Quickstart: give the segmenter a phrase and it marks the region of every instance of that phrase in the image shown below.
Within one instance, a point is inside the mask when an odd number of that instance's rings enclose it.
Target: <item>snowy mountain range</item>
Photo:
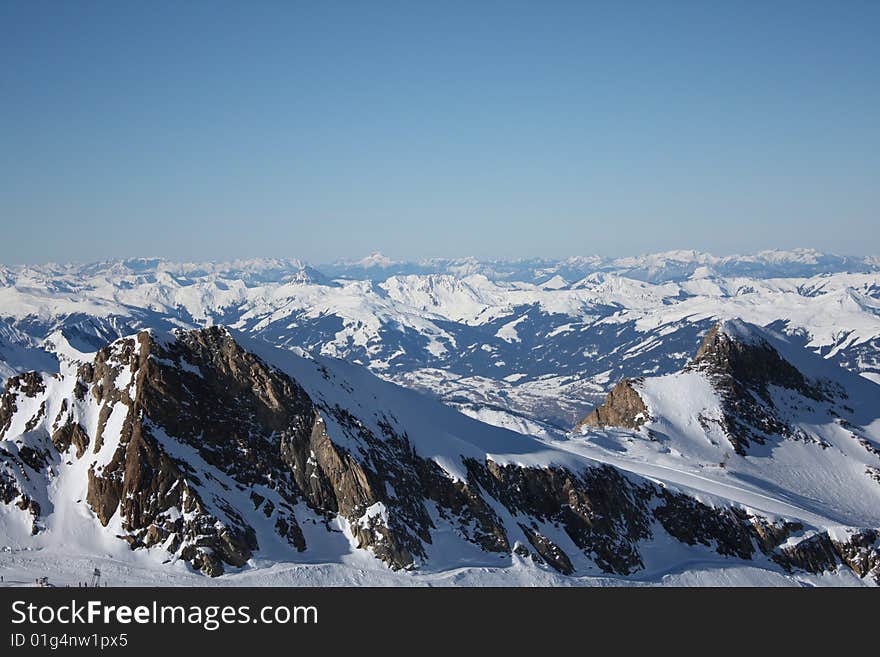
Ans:
[[[297,261],[257,260],[218,264],[184,264],[153,260],[133,260],[85,265],[4,268],[0,273],[0,376],[44,366],[52,357],[52,335],[59,331],[78,350],[93,351],[108,341],[144,328],[192,328],[223,324],[282,346],[292,346],[362,364],[383,378],[433,395],[482,420],[545,437],[566,432],[621,377],[672,372],[685,364],[695,342],[717,319],[738,318],[764,326],[773,326],[838,364],[879,380],[880,286],[876,262],[795,250],[724,259],[687,251],[610,261],[588,258],[522,263],[482,263],[474,260],[458,275],[450,261],[434,262],[434,272],[359,279],[340,278]],[[631,276],[666,271],[666,282],[648,282]],[[752,268],[752,277],[715,274],[709,265],[723,271]],[[507,280],[518,267],[524,280]],[[366,264],[384,263],[388,260],[372,256]]]
[[[437,260],[403,264],[381,256],[312,267],[293,259],[187,264],[141,259],[82,265],[0,267],[0,490],[0,569],[28,573],[64,558],[61,581],[87,560],[99,559],[122,583],[203,582],[258,584],[752,583],[873,584],[880,578],[880,261],[799,250],[720,258],[690,251],[620,259],[592,257],[521,261]]]
[[[344,261],[318,266],[325,273],[345,278],[383,280],[389,276],[439,274],[449,274],[460,277],[481,274],[492,280],[509,280],[544,283],[556,276],[573,282],[595,272],[612,273],[641,281],[657,283],[680,280],[701,271],[720,276],[752,276],[760,278],[785,277],[805,277],[836,272],[871,272],[877,270],[877,257],[851,257],[822,253],[813,249],[796,249],[791,251],[770,250],[748,255],[719,256],[692,250],[681,250],[631,257],[614,258],[599,256],[579,256],[562,259],[481,260],[476,258],[433,258],[416,262],[396,261],[378,252],[360,260]]]

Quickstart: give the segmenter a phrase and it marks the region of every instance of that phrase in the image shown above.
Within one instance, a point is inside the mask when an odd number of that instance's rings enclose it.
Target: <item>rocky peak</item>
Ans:
[[[728,320],[716,324],[707,334],[687,369],[706,372],[717,377],[729,377],[744,385],[751,387],[760,393],[762,397],[767,397],[767,386],[773,385],[797,391],[806,396],[817,400],[825,398],[822,390],[809,382],[798,369],[782,357],[763,335],[760,329],[739,320]]]
[[[722,409],[721,426],[737,453],[745,455],[751,443],[764,444],[770,436],[810,440],[802,431],[792,427],[774,399],[771,388],[776,387],[792,391],[813,402],[832,401],[820,382],[811,382],[773,347],[761,328],[737,320],[728,320],[715,325],[705,337],[693,360],[684,370],[705,373],[720,396]]]
[[[647,407],[635,388],[636,381],[625,379],[617,383],[613,389],[609,392],[604,403],[597,407],[582,420],[578,424],[574,430],[578,431],[584,427],[594,427],[601,428],[610,426],[637,429],[649,419],[649,415]]]
[[[834,390],[824,382],[812,382],[778,352],[763,329],[738,320],[728,320],[717,324],[709,330],[691,362],[684,368],[684,372],[696,372],[706,377],[719,396],[722,415],[710,419],[701,416],[695,419],[702,424],[710,421],[718,424],[738,454],[745,455],[751,443],[764,444],[769,437],[811,439],[801,431],[792,427],[786,416],[777,406],[773,392],[774,387],[794,392],[810,403],[833,401]],[[641,380],[621,380],[608,394],[605,401],[576,425],[575,432],[588,428],[618,427],[637,430],[650,420],[649,411],[639,391]]]

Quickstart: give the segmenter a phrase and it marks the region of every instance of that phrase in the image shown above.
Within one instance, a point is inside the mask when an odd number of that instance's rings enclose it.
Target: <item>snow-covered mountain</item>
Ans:
[[[194,328],[223,324],[280,346],[295,347],[361,364],[385,379],[431,394],[479,419],[538,436],[561,436],[622,377],[670,373],[686,364],[694,344],[717,320],[735,317],[775,329],[850,370],[880,381],[880,274],[875,260],[840,257],[803,250],[723,257],[687,251],[613,260],[585,256],[559,261],[522,261],[434,260],[409,266],[376,254],[356,263],[316,268],[295,260],[254,260],[229,263],[187,264],[145,259],[90,264],[7,267],[0,274],[0,377],[34,368],[32,351],[42,349],[44,362],[53,358],[53,335],[59,332],[73,348],[91,352],[113,339],[144,329]]]
[[[880,468],[880,386],[844,370],[775,333],[739,321],[716,325],[682,373],[623,382],[564,440],[544,440],[478,422],[437,401],[379,379],[355,364],[282,347],[219,327],[175,332],[141,331],[88,354],[59,346],[57,372],[20,374],[9,379],[0,402],[0,520],[6,552],[0,562],[14,576],[37,567],[63,580],[89,558],[132,582],[189,581],[198,571],[227,583],[352,583],[560,583],[685,581],[696,572],[706,573],[703,582],[792,583],[871,583],[880,580]]]
[[[662,472],[679,484],[696,477],[728,491],[726,495],[744,502],[755,492],[775,491],[772,496],[783,502],[778,511],[820,515],[833,524],[875,526],[880,520],[880,483],[878,479],[880,386],[841,368],[791,342],[784,335],[733,319],[711,328],[692,360],[678,373],[620,381],[602,403],[580,422],[576,430],[588,453],[644,474]]]
[[[157,259],[0,268],[0,439],[3,443],[0,518],[8,567],[32,568],[68,544],[70,564],[97,557],[126,581],[188,582],[199,571],[232,583],[416,583],[565,583],[655,581],[702,583],[870,582],[875,571],[880,442],[880,272],[877,259],[836,257],[805,250],[720,258],[688,251],[614,260],[596,257],[521,261],[438,260],[403,264],[375,254],[359,262],[313,267],[297,260],[253,260],[228,263],[175,263]]]

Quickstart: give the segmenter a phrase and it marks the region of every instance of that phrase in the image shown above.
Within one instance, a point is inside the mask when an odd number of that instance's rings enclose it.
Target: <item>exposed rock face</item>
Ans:
[[[76,457],[80,459],[90,443],[90,439],[86,431],[79,422],[74,421],[69,415],[60,421],[64,422],[52,433],[51,438],[52,442],[60,453],[64,453],[73,445],[76,451]]]
[[[617,470],[608,466],[597,467],[578,474],[559,468],[524,468],[516,466],[501,466],[490,460],[482,464],[475,461],[467,461],[469,476],[485,491],[500,502],[513,514],[522,513],[543,522],[561,526],[574,544],[592,558],[606,572],[629,574],[643,566],[637,545],[639,539],[649,538],[649,516],[643,495],[631,486]]]
[[[875,529],[849,530],[844,538],[832,537],[826,530],[811,535],[796,543],[780,547],[771,557],[788,571],[801,570],[815,574],[834,570],[841,567],[849,568],[860,578],[870,577],[875,583],[880,584],[880,533]]]
[[[858,576],[863,578],[869,576],[880,586],[880,532],[876,529],[864,529],[849,534],[845,540],[839,540],[831,539],[832,545],[843,563],[853,570]]]
[[[433,525],[425,504],[433,502],[440,516],[456,527],[463,537],[488,551],[510,552],[504,524],[468,483],[452,479],[434,462],[417,456],[405,435],[400,435],[390,422],[380,421],[378,435],[343,408],[316,405],[295,381],[242,349],[225,329],[215,328],[179,334],[175,341],[161,341],[148,332],[109,345],[78,370],[71,400],[64,399],[52,425],[51,444],[59,455],[73,448],[77,458],[89,458],[87,502],[103,526],[119,513],[125,540],[134,548],[160,546],[210,575],[222,574],[225,565],[242,566],[260,546],[248,515],[251,510],[264,514],[295,552],[308,549],[294,508],[302,502],[329,521],[338,514],[346,519],[358,543],[394,568],[414,568],[424,556]],[[18,394],[43,392],[38,374],[10,379],[11,392],[0,399],[3,419],[15,415]],[[21,472],[42,470],[51,456],[23,446],[17,455],[4,453],[6,466],[18,463]],[[364,448],[357,458],[331,439],[324,417],[332,417],[348,439],[354,439]],[[92,437],[82,425],[74,409],[77,402],[97,405],[97,423]],[[2,478],[3,502],[31,505],[12,477]],[[248,507],[229,501],[234,489],[247,493]],[[179,454],[178,442],[191,448],[192,454]],[[221,480],[210,474],[213,468],[225,477]]]
[[[609,392],[604,403],[595,409],[589,414],[576,426],[576,430],[586,427],[619,427],[636,429],[643,425],[649,418],[648,410],[638,393],[633,386],[633,380],[622,380]]]
[[[454,523],[463,536],[486,551],[505,553],[510,552],[510,545],[504,524],[486,500],[481,496],[479,487],[471,481],[466,482],[452,479],[432,460],[421,459],[419,464],[420,472],[420,481],[427,499],[437,503],[440,516]]]
[[[736,335],[748,331],[738,323],[720,323],[709,331],[687,370],[703,372],[709,376],[722,398],[724,415],[720,422],[737,454],[746,455],[750,443],[765,444],[768,435],[810,440],[787,424],[777,411],[770,390],[771,385],[795,391],[807,398],[818,401],[829,400],[832,393],[816,383],[809,382],[800,371],[787,361],[765,340],[757,336]]]
[[[774,555],[774,560],[788,570],[800,569],[815,574],[836,569],[838,563],[836,551],[832,542],[826,533],[822,532],[809,537],[793,545],[781,547],[777,555]]]
[[[384,440],[377,437],[355,418],[341,408],[328,409],[346,429],[357,434],[368,448],[370,462],[362,463],[331,441],[323,418],[316,416],[307,440],[301,441],[282,440],[282,457],[289,467],[298,486],[311,506],[320,512],[329,515],[339,513],[349,520],[360,547],[373,549],[374,554],[394,568],[412,568],[416,558],[424,556],[422,541],[430,542],[430,520],[418,494],[420,490],[415,459],[407,443],[393,432]],[[393,496],[387,494],[384,481],[389,481],[396,492],[409,494]],[[385,513],[386,508],[399,511],[391,514]]]
[[[235,376],[252,363],[238,362],[223,340],[224,332],[212,329],[182,338],[190,341],[187,356],[206,355],[197,349],[214,342],[216,360],[209,380],[194,370],[181,367],[182,342],[165,347],[144,331],[134,339],[119,341],[97,353],[87,385],[101,409],[94,452],[101,451],[111,416],[124,413],[115,449],[106,464],[90,467],[87,501],[104,526],[119,512],[125,537],[133,547],[161,545],[210,575],[221,574],[224,563],[241,567],[257,547],[254,531],[238,512],[217,496],[199,490],[205,483],[189,472],[190,466],[167,451],[164,436],[170,435],[193,446],[206,462],[225,463],[221,469],[233,479],[245,471],[241,463],[249,461],[255,466],[248,476],[260,478],[265,471],[258,457],[260,441],[266,437],[267,425],[257,417],[257,406],[266,405],[265,390],[254,386],[255,394],[242,395],[238,406],[230,406],[230,396],[242,390],[242,381]],[[243,441],[243,423],[252,431],[248,441]],[[209,381],[213,384],[208,390],[201,387]]]
[[[767,387],[773,385],[798,391],[805,396],[818,400],[825,399],[825,393],[817,386],[808,382],[801,372],[787,361],[768,343],[760,337],[748,337],[733,335],[725,329],[725,323],[719,323],[709,330],[689,367],[722,375],[728,375],[741,384],[748,385],[766,395]]]
[[[206,496],[207,483],[188,470],[186,461],[172,458],[156,444],[159,431],[191,446],[205,463],[223,472],[235,487],[245,487],[263,500],[257,505],[274,523],[275,530],[298,552],[308,548],[294,509],[301,500],[328,519],[338,514],[348,520],[361,548],[369,549],[394,568],[410,568],[423,553],[422,541],[430,542],[430,520],[419,496],[402,495],[392,498],[385,493],[386,480],[400,493],[420,491],[417,464],[410,445],[394,433],[378,438],[341,408],[323,409],[367,446],[374,463],[362,463],[330,440],[320,410],[296,382],[242,349],[225,330],[216,328],[182,334],[171,345],[158,344],[147,332],[138,335],[139,349],[122,344],[120,353],[136,378],[134,399],[111,393],[110,399],[130,406],[114,458],[99,472],[90,474],[89,501],[104,525],[118,506],[137,546],[184,540],[181,556],[212,575],[222,573],[222,563],[240,567],[258,547],[255,532],[241,509],[231,506],[223,493]],[[106,358],[100,353],[93,369],[93,393],[102,403],[119,372],[108,371]],[[169,520],[169,508],[199,520],[190,527]],[[379,507],[396,510],[393,514],[372,513]]]
[[[468,462],[470,477],[489,495],[500,502],[513,515],[534,518],[531,526],[520,523],[520,528],[535,551],[532,558],[544,561],[563,574],[572,572],[570,555],[539,531],[538,524],[561,529],[576,546],[605,572],[626,575],[642,570],[641,542],[655,538],[658,527],[682,543],[707,547],[722,555],[748,560],[770,558],[788,570],[815,572],[834,569],[840,562],[847,564],[858,574],[878,572],[877,533],[858,534],[843,548],[828,541],[835,558],[817,552],[810,541],[791,542],[792,548],[779,547],[804,528],[799,522],[771,521],[736,507],[713,507],[653,483],[634,481],[608,465],[592,468],[577,474],[561,468],[524,468],[516,466],[500,466],[490,460],[482,464],[475,461]],[[844,558],[847,548],[855,567]]]
[[[0,401],[0,437],[2,437],[9,428],[13,417],[18,411],[17,401],[20,397],[35,398],[41,393],[45,391],[45,385],[39,372],[27,372],[8,379],[4,388],[4,393]],[[35,423],[35,415],[27,423]]]
[[[709,506],[685,495],[663,489],[659,495],[662,503],[655,507],[654,514],[667,532],[680,541],[690,545],[701,544],[712,548],[720,554],[747,560],[752,559],[758,551],[766,555],[773,555],[780,544],[803,526],[798,523],[782,522],[772,523],[762,517],[751,515],[739,507],[720,508]]]
[[[9,449],[0,448],[0,502],[7,504],[14,503],[17,508],[29,514],[31,522],[31,534],[37,534],[40,529],[41,506],[32,496],[26,485],[31,479],[31,474],[43,470],[51,458],[51,453],[44,441],[35,441],[31,444],[25,444],[18,439]],[[42,374],[35,372],[28,372],[7,379],[0,401],[0,439],[5,438],[17,413],[21,412],[28,416],[24,425],[24,433],[31,432],[45,415],[45,404],[41,402],[34,413],[26,408],[34,406],[36,401],[46,389]]]
[[[529,542],[536,551],[538,557],[549,564],[556,570],[564,574],[569,575],[573,573],[574,569],[566,553],[548,538],[525,524],[519,524],[520,529],[522,530]]]

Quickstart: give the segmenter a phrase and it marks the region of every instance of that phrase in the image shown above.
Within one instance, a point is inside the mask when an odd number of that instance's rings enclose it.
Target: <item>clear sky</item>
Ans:
[[[719,254],[801,246],[857,255],[880,252],[880,2],[619,0],[605,3],[537,1],[276,2],[262,1],[119,2],[0,0],[0,262],[78,261],[144,255],[197,260],[257,256],[300,257],[317,263],[379,250],[393,257],[619,255],[693,247]]]

